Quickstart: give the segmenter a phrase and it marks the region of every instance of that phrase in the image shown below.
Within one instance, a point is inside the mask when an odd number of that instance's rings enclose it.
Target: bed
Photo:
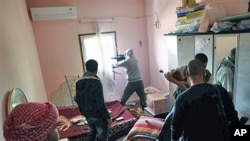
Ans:
[[[111,116],[113,120],[112,119],[112,124],[109,130],[109,139],[110,141],[114,141],[119,138],[128,134],[128,133],[133,126],[137,119],[136,117],[129,112],[126,108],[127,107],[122,106],[119,101],[115,101],[107,103],[107,107],[111,110]],[[71,124],[69,128],[67,130],[63,131],[64,130],[59,130],[60,139],[68,138],[68,140],[73,141],[83,141],[86,136],[88,131],[88,127],[87,125],[83,125]],[[77,106],[73,107],[62,107],[58,108],[59,114],[59,115],[69,119],[80,115],[80,113]],[[124,117],[124,119],[119,121],[114,120],[120,116]]]

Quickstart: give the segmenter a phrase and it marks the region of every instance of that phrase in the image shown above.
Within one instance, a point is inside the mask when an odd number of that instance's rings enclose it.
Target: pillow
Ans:
[[[162,92],[158,89],[154,87],[150,86],[148,88],[147,86],[144,90],[145,93],[148,94],[160,93]]]
[[[145,116],[141,116],[136,122],[123,141],[128,141],[132,139],[132,137],[133,137],[138,134],[150,136],[155,137],[157,138],[162,127],[164,123],[163,119],[156,118],[152,117]]]

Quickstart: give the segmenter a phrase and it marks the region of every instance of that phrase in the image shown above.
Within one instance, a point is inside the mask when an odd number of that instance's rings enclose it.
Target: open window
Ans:
[[[114,80],[113,82],[114,72],[112,66],[114,60],[112,58],[118,54],[117,51],[116,36],[116,32],[102,32],[104,33],[96,34],[83,34],[79,35],[80,45],[82,60],[83,70],[86,71],[84,65],[88,59],[95,59],[98,63],[98,74],[97,74],[100,78],[102,82],[103,86],[105,102],[106,101],[120,100],[120,96],[117,92],[116,90]]]

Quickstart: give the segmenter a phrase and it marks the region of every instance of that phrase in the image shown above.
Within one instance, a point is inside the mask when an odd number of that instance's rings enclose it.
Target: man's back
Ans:
[[[93,76],[89,75],[91,76],[85,76],[81,79],[77,81],[76,86],[76,102],[78,103],[80,110],[83,115],[83,112],[85,116],[96,116],[95,114],[97,113],[98,107],[96,107],[97,101],[96,102],[97,97],[101,97],[102,95],[102,89],[100,81],[97,77]],[[99,93],[99,95],[96,95],[96,93]],[[100,115],[96,115],[98,116],[100,116]]]
[[[95,117],[102,116],[106,118],[107,118],[110,116],[106,108],[105,101],[104,103],[103,90],[102,85],[99,79],[95,74],[87,72],[85,72],[83,78],[77,81],[76,86],[76,101],[79,107],[80,112],[85,116],[91,117]]]
[[[141,80],[141,75],[139,67],[138,60],[135,58],[129,58],[126,63],[126,72],[128,76],[128,81],[132,82],[135,81]]]
[[[104,101],[103,90],[101,82],[96,74],[98,69],[98,64],[96,60],[92,59],[91,59],[86,62],[85,66],[87,71],[83,73],[83,78],[77,81],[76,84],[76,96],[75,100],[78,105],[80,111],[82,115],[84,115],[86,118],[89,130],[86,139],[86,141],[92,141],[96,140],[101,141],[106,141],[108,138],[108,126],[111,126],[111,121],[112,123],[111,117],[108,111]]]
[[[182,128],[184,132],[184,138],[193,141],[219,141],[223,140],[223,137],[221,124],[222,124],[218,114],[218,110],[217,107],[219,103],[218,99],[214,85],[205,83],[192,86],[183,93],[181,93],[176,102],[175,108],[175,112],[172,123],[173,138],[179,137],[182,133]],[[233,119],[237,120],[237,114],[231,104],[230,98],[225,95],[225,89],[220,87],[223,97],[224,102],[226,106],[226,111],[234,116],[228,118]]]

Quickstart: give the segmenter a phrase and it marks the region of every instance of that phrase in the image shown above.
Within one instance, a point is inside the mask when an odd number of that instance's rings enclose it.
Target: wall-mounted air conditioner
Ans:
[[[77,17],[76,7],[72,6],[64,6],[62,7],[44,7],[34,8],[30,8],[31,12],[32,21],[44,21],[59,20],[74,19],[78,18]]]

